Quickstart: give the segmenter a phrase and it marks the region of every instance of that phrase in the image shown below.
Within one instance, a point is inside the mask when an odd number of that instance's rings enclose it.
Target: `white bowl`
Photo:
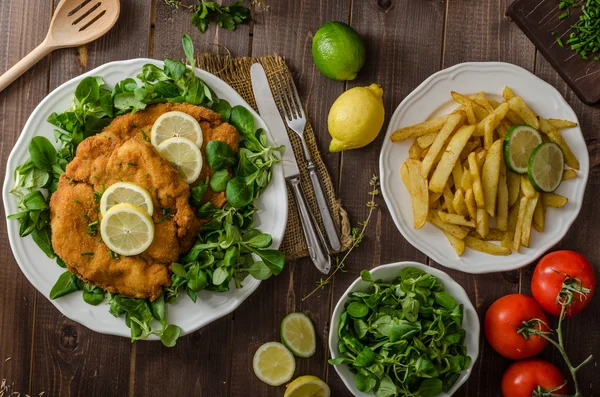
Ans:
[[[555,88],[523,68],[507,63],[489,62],[484,63],[465,63],[437,72],[426,80],[402,101],[395,111],[390,121],[380,156],[380,173],[382,194],[395,224],[406,240],[427,256],[443,266],[469,273],[486,273],[513,270],[532,263],[563,238],[579,214],[589,173],[589,155],[580,126],[564,131],[563,137],[581,163],[578,177],[564,182],[556,191],[570,200],[562,209],[548,208],[544,233],[532,232],[530,248],[522,247],[520,252],[505,256],[494,256],[466,248],[464,255],[459,258],[441,231],[430,223],[418,230],[414,230],[411,198],[400,176],[400,166],[408,157],[408,150],[413,143],[411,139],[400,142],[391,142],[390,137],[396,129],[417,123],[448,112],[457,107],[449,92],[455,91],[465,94],[473,94],[483,91],[502,101],[501,93],[505,86],[509,86],[519,95],[542,117],[567,119],[578,123],[574,111]]]
[[[422,270],[438,278],[445,285],[445,291],[454,297],[458,304],[464,304],[464,313],[462,327],[466,332],[465,342],[467,350],[467,355],[471,357],[471,364],[466,370],[462,371],[458,380],[449,392],[440,394],[440,397],[450,397],[469,377],[479,354],[479,346],[480,324],[476,311],[463,288],[447,274],[437,269],[415,262],[399,262],[390,264],[382,265],[370,270],[373,279],[391,280],[399,276],[400,270],[405,267],[414,267]],[[338,302],[333,312],[329,336],[329,348],[333,359],[341,356],[338,347],[339,337],[337,332],[342,314],[350,292],[367,291],[370,285],[359,277],[348,288]],[[373,397],[375,393],[367,393],[359,391],[355,386],[355,375],[346,364],[341,364],[334,367],[343,382],[351,393],[357,397]]]

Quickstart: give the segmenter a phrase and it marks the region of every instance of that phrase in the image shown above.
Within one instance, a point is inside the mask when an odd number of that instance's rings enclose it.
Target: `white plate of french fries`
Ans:
[[[435,261],[447,267],[470,273],[484,273],[517,269],[534,261],[563,238],[578,215],[581,208],[589,171],[589,158],[586,144],[575,113],[556,89],[525,69],[507,63],[491,62],[487,63],[462,63],[434,74],[413,91],[397,108],[390,121],[380,157],[381,188],[386,203],[398,229],[411,244]],[[544,142],[555,142],[563,153],[565,162],[563,180],[556,191],[549,193],[536,191],[527,175],[514,173],[507,168],[504,158],[504,137],[513,125],[530,125],[539,131]]]

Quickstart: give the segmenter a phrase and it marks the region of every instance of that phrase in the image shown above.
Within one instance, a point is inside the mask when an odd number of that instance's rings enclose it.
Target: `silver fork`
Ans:
[[[292,79],[287,76],[283,73],[275,73],[274,78],[276,86],[276,92],[285,116],[284,118],[289,128],[293,130],[299,137],[303,148],[305,158],[307,162],[307,167],[325,230],[330,246],[333,251],[339,251],[341,247],[340,241],[332,218],[326,198],[310,152],[303,136],[306,124],[306,119],[296,87]]]

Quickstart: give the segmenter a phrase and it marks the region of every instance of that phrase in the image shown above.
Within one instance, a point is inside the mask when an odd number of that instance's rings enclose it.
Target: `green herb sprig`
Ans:
[[[560,47],[564,47],[565,45],[578,54],[585,60],[592,58],[598,62],[600,58],[596,55],[600,53],[600,3],[596,0],[559,0],[559,9],[565,10],[558,18],[562,20],[575,16],[575,10],[581,10],[577,19],[571,26],[571,32],[566,42],[558,36],[556,40]]]
[[[198,0],[196,4],[190,5],[182,4],[182,0],[164,0],[167,5],[177,8],[186,8],[192,12],[192,16],[191,23],[203,33],[206,31],[211,21],[214,21],[218,27],[227,29],[231,31],[235,30],[237,25],[250,21],[250,9],[241,5],[242,1],[235,1],[226,6],[221,6],[218,2],[212,1]]]

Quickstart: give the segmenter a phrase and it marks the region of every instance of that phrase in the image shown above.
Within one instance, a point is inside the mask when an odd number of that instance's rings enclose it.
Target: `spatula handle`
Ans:
[[[0,92],[13,82],[48,54],[52,51],[52,49],[45,40],[37,47],[6,72],[0,76]]]

